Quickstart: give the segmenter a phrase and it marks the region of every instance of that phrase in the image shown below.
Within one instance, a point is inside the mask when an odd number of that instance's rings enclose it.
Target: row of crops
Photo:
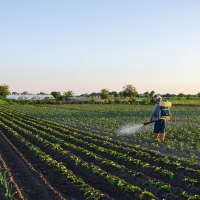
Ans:
[[[14,196],[15,192],[13,190],[13,186],[11,182],[10,177],[9,178],[7,170],[3,167],[2,163],[1,162],[0,169],[0,193],[5,195],[1,195],[4,196],[5,196],[6,199],[14,199]],[[0,163],[1,161],[1,156],[0,158]]]
[[[164,152],[168,151],[171,156],[176,156],[177,158],[181,158],[190,163],[194,164],[200,162],[200,107],[184,107],[172,106],[171,111],[173,115],[172,120],[167,122],[167,133],[165,145],[161,145],[153,140],[153,125],[149,125],[143,128],[136,134],[118,135],[118,130],[122,127],[128,124],[141,124],[149,119],[150,114],[152,110],[152,106],[132,105],[86,105],[71,105],[49,106],[44,105],[42,106],[9,106],[9,108],[33,116],[58,122],[64,124],[93,133],[111,137],[117,140],[120,140],[145,147]]]
[[[15,138],[14,142],[19,143],[24,148],[31,152],[42,161],[55,169],[55,173],[59,173],[68,181],[82,192],[80,198],[85,199],[200,199],[200,169],[195,165],[189,165],[182,161],[174,159],[168,156],[162,156],[154,152],[139,148],[138,145],[133,145],[120,142],[117,138],[112,139],[111,135],[112,131],[106,131],[106,129],[100,134],[95,134],[90,130],[94,131],[94,127],[88,125],[84,128],[68,126],[59,122],[58,117],[53,121],[45,118],[44,112],[47,108],[48,117],[52,118],[55,107],[39,107],[34,109],[33,107],[8,107],[2,106],[0,109],[0,126],[2,131],[6,134],[8,138]],[[61,116],[60,112],[67,109],[73,113],[80,113],[73,107],[62,107],[57,111]],[[90,111],[90,117],[93,115],[104,114]],[[83,107],[84,117],[89,113]],[[141,110],[140,112],[141,122],[143,119]],[[107,106],[107,114],[110,112]],[[41,118],[32,117],[37,115]],[[22,110],[29,114],[24,114]]]

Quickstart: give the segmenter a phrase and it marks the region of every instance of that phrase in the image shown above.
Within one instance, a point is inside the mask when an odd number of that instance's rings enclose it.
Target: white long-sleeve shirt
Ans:
[[[161,113],[160,104],[158,103],[157,102],[154,106],[153,110],[150,117],[151,120],[159,120],[161,117]]]

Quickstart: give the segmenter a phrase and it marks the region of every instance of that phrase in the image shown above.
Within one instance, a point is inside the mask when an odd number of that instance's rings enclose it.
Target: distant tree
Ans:
[[[179,97],[185,97],[185,94],[181,93],[180,93],[176,96]]]
[[[54,91],[50,93],[52,94],[51,95],[56,99],[61,96],[61,93],[59,92]]]
[[[161,96],[161,97],[163,96],[159,93],[156,94],[155,93],[153,97],[156,98],[157,96]]]
[[[172,96],[168,93],[164,96],[166,97],[170,97]]]
[[[148,91],[144,93],[145,97],[149,97],[149,92]]]
[[[30,94],[26,91],[25,91],[21,94],[26,95]]]
[[[19,93],[17,92],[12,92],[12,95],[19,95]]]
[[[5,85],[0,85],[0,97],[5,98],[10,94],[9,87],[10,86],[3,84]]]
[[[46,93],[42,92],[40,92],[39,95],[46,95]]]
[[[124,92],[122,91],[120,91],[119,94],[120,97],[124,97]]]
[[[187,94],[186,97],[188,99],[192,97],[192,95],[191,94]]]
[[[67,91],[62,94],[66,97],[73,97],[74,95],[73,91]]]
[[[154,97],[155,92],[153,91],[150,92],[150,97]]]
[[[90,97],[91,96],[87,93],[86,93],[82,96],[86,97]]]
[[[198,94],[197,92],[197,97],[200,97],[200,91]]]
[[[66,99],[66,97],[64,96],[59,96],[55,99],[61,101],[65,101]]]
[[[123,86],[123,91],[124,97],[134,97],[138,95],[138,93],[135,87],[130,84]]]
[[[101,98],[104,99],[109,99],[109,90],[107,89],[102,89],[100,93]]]
[[[111,95],[112,95],[117,98],[118,97],[120,96],[118,92],[117,91],[113,91],[108,93]]]

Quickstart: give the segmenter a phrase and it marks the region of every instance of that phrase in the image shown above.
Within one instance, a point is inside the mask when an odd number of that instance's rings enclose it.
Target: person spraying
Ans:
[[[161,96],[157,96],[156,99],[156,104],[155,104],[150,117],[150,122],[154,121],[155,122],[154,127],[155,140],[158,140],[159,136],[160,132],[161,134],[160,138],[162,143],[164,143],[165,139],[166,129],[166,118],[161,117],[161,106],[160,106],[162,101],[162,97]]]

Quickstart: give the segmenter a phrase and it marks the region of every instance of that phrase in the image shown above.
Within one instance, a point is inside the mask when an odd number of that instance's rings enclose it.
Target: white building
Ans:
[[[7,99],[14,99],[19,100],[23,99],[32,100],[40,100],[49,99],[53,99],[55,98],[51,95],[37,95],[33,94],[23,95],[19,94],[21,95],[9,95],[8,94]]]

